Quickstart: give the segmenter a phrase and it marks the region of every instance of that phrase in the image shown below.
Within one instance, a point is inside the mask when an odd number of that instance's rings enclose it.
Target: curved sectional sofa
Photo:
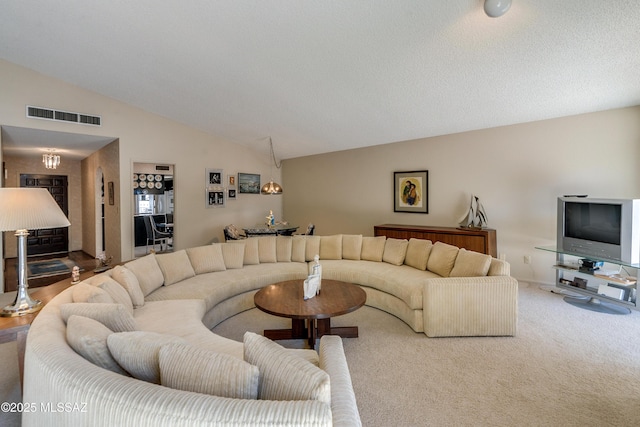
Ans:
[[[438,242],[415,239],[405,240],[345,235],[326,236],[267,236],[209,245],[163,254],[152,254],[99,274],[67,289],[49,302],[33,322],[27,340],[23,402],[36,402],[39,410],[23,413],[23,425],[147,425],[151,426],[248,425],[360,425],[360,418],[340,337],[325,336],[320,339],[319,351],[286,349],[256,334],[246,333],[243,344],[214,334],[209,330],[231,316],[254,307],[253,296],[261,287],[281,281],[307,278],[310,260],[319,253],[324,278],[361,284],[367,295],[367,304],[390,313],[405,321],[415,332],[423,332],[430,337],[515,335],[517,327],[517,281],[509,276],[508,262]]]

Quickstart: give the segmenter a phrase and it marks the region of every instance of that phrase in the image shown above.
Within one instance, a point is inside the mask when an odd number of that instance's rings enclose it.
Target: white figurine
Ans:
[[[76,284],[80,282],[80,271],[78,266],[74,266],[72,269],[72,284]]]
[[[320,280],[319,276],[315,275],[310,275],[304,282],[304,301],[315,297],[318,290],[319,280]]]
[[[318,279],[317,294],[319,294],[321,290],[322,268],[321,264],[319,262],[319,255],[316,254],[314,257],[314,263],[312,267],[312,275],[314,275],[318,276]]]

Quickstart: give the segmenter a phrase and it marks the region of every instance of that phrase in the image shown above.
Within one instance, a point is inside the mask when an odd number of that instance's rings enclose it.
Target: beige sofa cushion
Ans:
[[[256,265],[260,263],[259,250],[258,244],[259,240],[259,237],[252,237],[243,240],[244,244],[244,254],[243,265]]]
[[[122,304],[108,303],[65,303],[60,306],[60,312],[62,317],[65,322],[73,315],[84,316],[95,320],[101,323],[114,332],[136,331],[136,323],[132,315]]]
[[[133,272],[127,268],[122,266],[116,266],[113,270],[113,274],[112,276],[128,293],[135,308],[142,307],[144,304],[145,300],[137,278]]]
[[[407,265],[420,270],[426,270],[429,256],[433,245],[430,240],[411,238],[408,243],[407,250],[404,263]]]
[[[306,236],[300,235],[293,235],[292,239],[291,262],[305,262],[306,250]]]
[[[201,274],[219,271],[225,271],[226,269],[221,246],[224,244],[216,243],[193,248],[186,249],[190,261],[194,271],[196,274]]]
[[[127,332],[115,333],[108,336],[107,343],[110,352],[119,365],[135,378],[153,383],[160,384],[159,351],[163,345],[173,343],[187,344],[187,341],[182,338],[176,336],[145,331],[136,331],[132,332]]]
[[[327,373],[306,360],[291,354],[280,345],[258,334],[246,332],[244,336],[244,357],[247,362],[259,368],[261,377],[258,393],[259,399],[268,400],[318,400],[331,405],[331,394],[329,377]]]
[[[140,288],[144,296],[146,296],[163,285],[164,281],[164,277],[156,259],[155,254],[150,254],[143,257],[136,259],[125,264],[125,267],[132,271],[138,280]]]
[[[489,270],[492,257],[489,255],[467,250],[463,248],[460,248],[453,268],[450,273],[450,277],[471,277],[486,276]]]
[[[458,247],[440,242],[436,242],[433,246],[431,250],[427,264],[427,269],[432,272],[444,277],[449,277],[450,273],[453,268],[459,249]]]
[[[114,372],[124,375],[129,375],[118,364],[112,356],[107,346],[107,337],[114,332],[98,321],[83,316],[71,315],[67,321],[66,335],[68,344],[79,354],[87,360],[95,365]]]
[[[490,276],[510,276],[510,265],[507,261],[495,258],[492,257],[489,269],[487,275]]]
[[[276,236],[262,236],[257,238],[258,244],[259,263],[273,263],[277,262],[277,255]]]
[[[186,345],[173,343],[164,345],[159,349],[159,364],[161,385],[175,389],[231,398],[246,399],[257,399],[260,374],[257,367],[233,356],[195,347],[191,345]]]
[[[404,239],[387,238],[385,243],[382,260],[390,264],[401,266],[404,262],[407,250],[408,245],[408,241]]]
[[[292,248],[292,236],[276,236],[276,256],[277,262],[291,262]]]
[[[80,303],[113,303],[115,302],[111,296],[104,290],[92,285],[82,282],[73,286],[72,296],[73,302]]]
[[[156,260],[164,278],[164,285],[168,286],[189,278],[194,277],[196,274],[192,266],[186,250],[181,250],[170,253],[160,254],[155,255]]]
[[[112,278],[105,278],[102,282],[97,285],[97,287],[107,292],[115,303],[122,304],[129,312],[133,314],[133,304],[130,296],[125,288]]]
[[[305,261],[307,262],[313,260],[315,256],[320,254],[320,248],[321,236],[305,236]]]
[[[384,251],[386,236],[378,236],[376,237],[363,237],[362,241],[361,260],[382,262],[382,259]]]
[[[342,235],[338,235],[328,236],[320,236],[320,246],[319,253],[320,259],[329,260],[327,259],[337,260],[342,259]]]
[[[240,269],[243,267],[245,247],[244,241],[249,239],[244,239],[242,243],[226,243],[221,245],[222,253],[226,269]]]
[[[349,260],[361,260],[362,240],[362,235],[342,235],[342,258]]]

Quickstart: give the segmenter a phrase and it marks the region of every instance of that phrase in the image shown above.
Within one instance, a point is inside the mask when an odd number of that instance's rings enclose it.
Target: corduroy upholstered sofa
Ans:
[[[309,261],[319,253],[325,278],[347,281],[361,285],[367,293],[367,305],[380,308],[404,320],[414,331],[433,336],[515,335],[517,324],[517,281],[509,276],[509,265],[503,261],[441,243],[415,239],[409,241],[356,235],[326,236],[270,236],[186,249],[167,254],[152,254],[117,267],[71,287],[53,299],[36,318],[29,332],[25,360],[24,402],[37,403],[39,409],[62,409],[47,412],[40,410],[23,414],[23,425],[219,425],[357,425],[361,422],[340,337],[322,336],[318,354],[310,350],[286,350],[264,338],[247,332],[244,344],[218,336],[209,330],[225,319],[254,306],[253,294],[264,286],[281,281],[307,278]],[[208,385],[206,380],[216,372],[234,373],[233,377]],[[291,366],[298,366],[299,384],[289,384]]]

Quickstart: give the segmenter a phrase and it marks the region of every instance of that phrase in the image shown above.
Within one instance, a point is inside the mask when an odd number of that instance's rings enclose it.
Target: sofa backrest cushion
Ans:
[[[173,343],[164,345],[159,349],[159,364],[161,385],[174,389],[231,398],[246,399],[257,399],[260,374],[258,368],[236,357],[189,345]]]
[[[487,275],[490,276],[510,276],[510,265],[507,261],[495,258],[492,257],[490,266]]]
[[[467,250],[463,248],[460,248],[453,268],[450,273],[450,277],[473,277],[486,276],[490,266],[492,257],[489,255]]]
[[[155,254],[150,254],[126,263],[125,267],[132,271],[138,280],[140,288],[144,296],[146,296],[162,286],[164,282],[164,276],[156,260]]]
[[[226,269],[239,269],[243,267],[245,247],[244,241],[250,239],[243,239],[241,243],[231,242],[226,243],[221,246],[222,253]]]
[[[458,247],[440,242],[436,242],[431,249],[427,263],[427,269],[432,272],[444,277],[448,277],[454,265],[459,249]]]
[[[329,375],[324,371],[308,361],[289,352],[278,344],[260,335],[247,331],[244,336],[244,359],[249,363],[258,367],[260,371],[260,381],[258,393],[258,398],[265,400],[318,400],[331,405],[331,393]]]
[[[293,235],[292,238],[291,261],[294,262],[306,262],[306,236],[302,235]]]
[[[131,298],[132,303],[135,308],[142,307],[144,304],[144,297],[137,278],[133,272],[124,266],[116,266],[113,270],[112,276],[128,293]]]
[[[67,303],[60,305],[60,310],[61,316],[66,323],[72,315],[84,316],[95,320],[101,323],[111,330],[115,332],[135,331],[137,328],[136,323],[132,315],[122,304],[108,303]]]
[[[276,236],[262,236],[257,237],[258,247],[259,263],[277,263],[277,249]]]
[[[243,240],[244,244],[244,254],[243,265],[256,265],[260,263],[259,251],[258,242],[260,237],[251,237]]]
[[[282,236],[278,235],[276,238],[276,256],[277,262],[292,262],[292,236]]]
[[[176,336],[146,331],[135,331],[133,332],[127,332],[115,333],[108,336],[107,343],[110,352],[119,365],[135,378],[145,381],[160,384],[159,351],[163,345],[173,343],[180,343],[185,344],[188,342],[182,338]]]
[[[201,274],[219,271],[225,271],[226,269],[221,246],[224,244],[218,243],[214,243],[212,244],[186,249],[189,259],[195,273],[197,274]]]
[[[362,238],[362,245],[361,258],[362,260],[373,261],[381,262],[383,256],[386,237],[385,236],[369,237],[367,236]]]
[[[427,269],[427,264],[433,244],[430,240],[411,238],[408,243],[404,264],[423,271]]]
[[[164,278],[164,285],[168,286],[195,276],[196,274],[185,249],[163,254],[157,254],[155,258]]]
[[[122,304],[129,312],[133,314],[133,304],[131,298],[126,289],[122,286],[115,280],[106,276],[101,282],[97,284],[97,287],[107,292],[115,303]]]
[[[313,261],[315,255],[320,255],[320,250],[321,236],[315,236],[305,236],[305,262]]]
[[[122,369],[112,356],[107,345],[107,337],[114,332],[98,321],[83,316],[71,315],[67,321],[66,335],[67,341],[74,350],[84,358],[95,365],[122,375],[128,375],[126,371]]]
[[[73,302],[80,303],[113,303],[115,302],[111,296],[104,290],[86,283],[81,282],[73,286],[72,294]]]
[[[408,240],[402,239],[387,238],[385,243],[382,260],[387,263],[393,264],[398,266],[403,264],[405,259],[408,246]]]
[[[342,258],[349,260],[361,260],[362,242],[363,235],[342,235]]]
[[[338,260],[342,259],[342,240],[343,236],[340,234],[336,235],[328,236],[320,236],[320,246],[319,253],[320,259],[329,260]]]

